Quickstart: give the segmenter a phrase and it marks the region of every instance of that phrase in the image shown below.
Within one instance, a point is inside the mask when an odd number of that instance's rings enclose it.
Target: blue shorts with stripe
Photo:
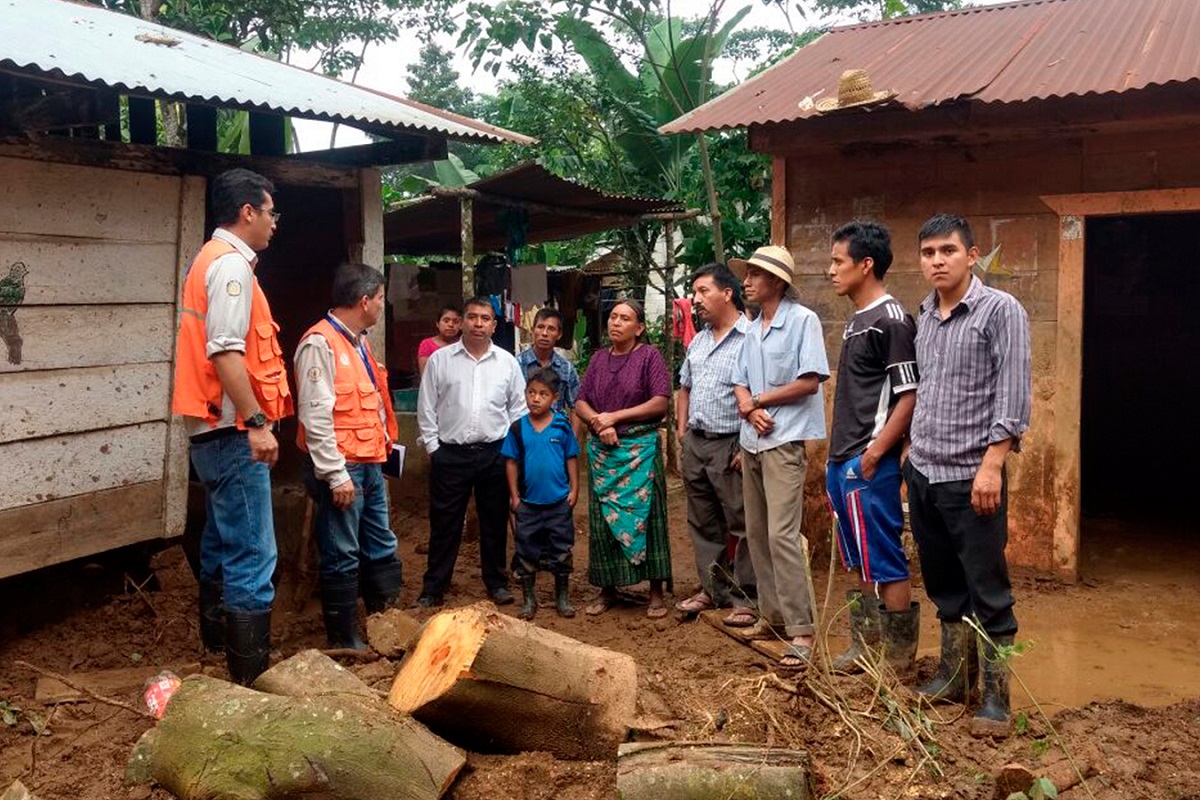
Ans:
[[[909,569],[902,542],[903,514],[900,492],[902,477],[898,453],[887,455],[881,459],[871,480],[864,480],[861,474],[860,455],[844,461],[827,463],[827,493],[837,524],[839,548],[846,570],[858,569],[866,583],[889,583],[909,579]]]

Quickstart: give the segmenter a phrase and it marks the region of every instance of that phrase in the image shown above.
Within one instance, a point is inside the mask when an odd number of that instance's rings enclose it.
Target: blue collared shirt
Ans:
[[[739,432],[740,424],[736,398],[732,390],[734,379],[742,353],[745,334],[751,323],[740,313],[737,322],[719,342],[715,341],[711,327],[707,326],[697,334],[689,346],[680,371],[680,385],[689,389],[687,427],[715,434],[730,434]]]
[[[747,332],[735,384],[746,387],[754,395],[782,387],[807,374],[816,374],[822,383],[830,376],[821,323],[814,311],[784,297],[769,325],[764,331],[761,320],[751,323]],[[776,424],[770,434],[761,437],[750,422],[742,419],[740,439],[742,447],[752,453],[764,452],[790,442],[825,439],[826,433],[825,408],[823,386],[817,392],[794,403],[765,407]]]
[[[574,406],[579,395],[581,383],[574,366],[564,357],[555,350],[552,354],[549,366],[555,371],[561,381],[558,396],[552,407],[555,412],[565,416]],[[527,376],[530,369],[541,365],[532,347],[520,352],[517,356],[517,361],[523,376]]]

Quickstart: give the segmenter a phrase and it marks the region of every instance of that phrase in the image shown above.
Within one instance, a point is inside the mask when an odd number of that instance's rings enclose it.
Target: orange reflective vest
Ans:
[[[361,338],[367,357],[374,366],[374,382],[359,351],[351,341],[327,319],[323,319],[305,332],[301,342],[314,333],[323,336],[331,347],[334,359],[333,385],[335,396],[333,423],[339,451],[350,462],[380,463],[387,460],[390,446],[398,437],[397,423],[389,391],[386,366],[376,361],[366,338]],[[307,452],[305,428],[302,424],[298,428],[297,443],[301,450]],[[384,418],[379,415],[382,403]]]
[[[172,413],[203,419],[214,427],[221,416],[223,389],[214,366],[207,354],[206,318],[208,309],[206,278],[207,270],[215,260],[237,250],[232,244],[219,239],[211,239],[204,245],[189,269],[184,285],[181,309],[182,313],[177,345]],[[245,336],[245,364],[251,386],[263,413],[273,422],[292,415],[293,407],[282,351],[277,338],[279,327],[274,321],[265,295],[254,277],[251,284],[251,307],[250,324]],[[242,429],[242,417],[239,413],[235,422]]]

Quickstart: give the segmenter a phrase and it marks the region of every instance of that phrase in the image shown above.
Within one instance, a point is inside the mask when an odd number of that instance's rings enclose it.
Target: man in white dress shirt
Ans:
[[[467,504],[473,491],[479,520],[482,576],[490,598],[499,605],[513,602],[505,569],[509,499],[501,446],[511,423],[528,413],[524,396],[525,382],[515,357],[491,342],[497,320],[489,299],[473,298],[464,303],[462,339],[431,354],[421,381],[418,402],[419,440],[430,456],[430,534],[428,564],[418,605],[427,608],[441,605],[453,574],[460,545]]]

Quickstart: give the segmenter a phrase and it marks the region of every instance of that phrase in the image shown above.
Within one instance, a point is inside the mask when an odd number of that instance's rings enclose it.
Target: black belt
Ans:
[[[228,426],[203,433],[195,435],[190,437],[190,441],[195,444],[201,444],[241,433],[243,432],[235,426]]]
[[[689,428],[689,431],[705,439],[714,440],[730,438],[738,435],[738,432],[724,433],[715,433],[696,428]]]
[[[455,449],[470,450],[481,450],[490,449],[498,447],[503,444],[503,439],[492,442],[466,443],[467,444],[450,443],[439,440],[439,447],[443,447]]]

